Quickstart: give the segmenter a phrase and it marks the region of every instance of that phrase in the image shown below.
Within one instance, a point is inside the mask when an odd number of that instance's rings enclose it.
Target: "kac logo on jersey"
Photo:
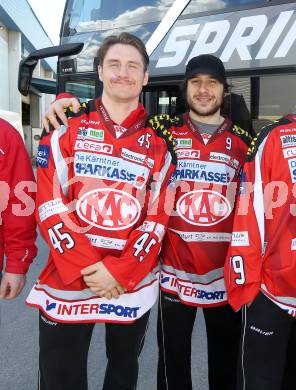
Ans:
[[[121,230],[129,228],[137,222],[140,216],[141,208],[139,201],[131,195],[123,191],[111,188],[102,188],[104,189],[93,190],[83,195],[77,203],[76,209],[79,217],[86,222],[94,226],[108,230]]]
[[[37,154],[36,161],[37,166],[38,166],[42,168],[48,168],[48,163],[50,152],[50,147],[47,145],[39,145]]]
[[[230,203],[226,197],[215,191],[207,190],[194,190],[196,191],[191,191],[183,195],[178,201],[176,207],[177,211],[181,218],[190,224],[201,226],[211,226],[217,224],[228,217],[232,210]]]

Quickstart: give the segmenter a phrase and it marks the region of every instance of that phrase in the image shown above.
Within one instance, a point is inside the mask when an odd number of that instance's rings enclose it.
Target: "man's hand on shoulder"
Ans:
[[[23,288],[25,285],[26,280],[26,276],[23,274],[16,274],[5,272],[3,275],[0,286],[0,299],[13,299],[17,297],[21,292]]]
[[[67,117],[64,111],[65,108],[70,108],[76,114],[80,109],[80,103],[77,98],[73,97],[74,98],[62,98],[55,101],[51,104],[49,108],[44,114],[42,118],[42,122],[45,129],[48,133],[50,132],[49,123],[56,129],[58,130],[61,126],[57,118],[59,118],[62,123],[66,126],[68,125]]]
[[[150,127],[154,129],[155,130],[157,130],[161,128],[169,129],[172,125],[171,123],[171,119],[169,115],[154,115],[156,116],[151,116],[148,118],[147,127]]]

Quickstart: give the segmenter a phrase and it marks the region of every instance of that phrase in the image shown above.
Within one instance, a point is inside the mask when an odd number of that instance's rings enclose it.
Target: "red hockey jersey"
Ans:
[[[233,205],[237,190],[237,180],[239,171],[245,160],[250,138],[245,131],[225,120],[205,145],[199,130],[195,127],[186,113],[183,117],[173,119],[174,125],[170,130],[176,142],[177,166],[172,178],[176,186],[176,193],[173,213],[169,223],[168,230],[164,240],[161,255],[162,260],[161,283],[161,289],[179,296],[180,300],[188,305],[209,307],[224,304],[227,300],[223,275],[223,268],[227,251],[231,237],[233,214]],[[164,116],[155,119],[154,126],[164,125],[169,126]]]
[[[295,317],[296,311],[296,227],[295,219],[296,213],[296,115],[289,114],[271,125],[262,129],[259,135],[254,141],[248,153],[248,159],[243,172],[239,200],[236,207],[232,239],[225,267],[225,277],[230,303],[235,310],[252,301],[260,291],[282,308]]]
[[[41,141],[38,154],[37,217],[41,232],[50,247],[50,254],[47,264],[27,299],[28,304],[41,308],[48,317],[60,322],[133,322],[151,308],[157,298],[158,288],[158,255],[169,217],[172,202],[169,196],[174,194],[167,185],[175,166],[172,135],[145,127],[147,114],[141,105],[119,126],[113,123],[100,100],[98,99],[83,106],[80,112],[69,119],[69,127],[52,133]],[[101,260],[114,276],[128,291],[117,299],[108,300],[95,296],[86,286],[81,276],[82,269]],[[117,138],[120,126],[122,135]]]
[[[37,236],[36,231],[36,225],[34,214],[36,185],[31,163],[23,141],[19,133],[9,123],[0,118],[0,172],[1,194],[1,210],[0,245],[0,272],[2,271],[3,265],[3,257],[6,257],[5,271],[10,273],[21,274],[26,273],[32,261],[37,253],[35,242]]]

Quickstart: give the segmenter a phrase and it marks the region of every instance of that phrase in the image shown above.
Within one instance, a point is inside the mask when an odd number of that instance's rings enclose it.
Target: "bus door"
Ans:
[[[145,107],[149,115],[158,115],[163,114],[174,115],[178,115],[186,111],[185,102],[182,95],[181,88],[178,84],[169,86],[165,85],[151,86],[145,87],[141,96],[141,102]]]
[[[102,84],[103,83],[99,82],[97,74],[92,72],[93,73],[88,73],[68,75],[65,76],[63,75],[60,76],[58,82],[59,92],[67,92],[79,98],[81,102],[87,101],[101,95],[102,88]]]

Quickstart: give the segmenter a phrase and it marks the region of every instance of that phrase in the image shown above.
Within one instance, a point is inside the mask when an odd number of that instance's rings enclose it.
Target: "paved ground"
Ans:
[[[28,291],[43,265],[47,255],[47,251],[44,241],[38,240],[39,253],[38,258],[32,266],[28,277],[26,289],[18,299],[14,301],[0,303],[0,316],[1,320],[0,333],[0,388],[4,390],[37,390],[38,339],[37,318],[37,310],[27,308],[23,303]],[[156,371],[157,357],[156,334],[156,310],[154,309],[151,316],[149,329],[147,335],[145,345],[141,357],[138,390],[156,390]],[[193,335],[193,348],[192,365],[194,390],[208,390],[206,362],[206,342],[204,324],[202,313],[199,313]],[[104,348],[104,326],[98,325],[94,331],[89,359],[89,390],[100,390],[106,363]]]

